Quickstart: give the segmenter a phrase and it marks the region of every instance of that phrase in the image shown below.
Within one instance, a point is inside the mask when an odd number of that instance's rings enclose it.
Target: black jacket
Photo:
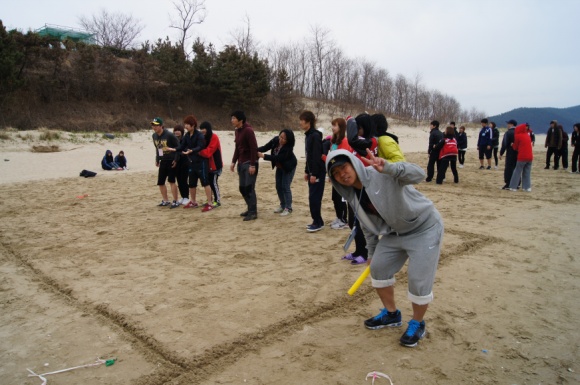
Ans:
[[[500,156],[507,152],[506,157],[512,159],[517,159],[517,151],[514,150],[512,146],[515,138],[515,128],[513,127],[506,131],[503,137],[502,143],[500,151]]]
[[[443,133],[438,129],[440,128],[433,128],[430,132],[428,154],[429,154],[437,158],[438,158],[439,154],[440,148],[432,148],[441,142],[444,138],[444,137]]]
[[[311,176],[315,176],[317,178],[321,178],[325,177],[325,165],[322,159],[322,133],[314,128],[312,127],[304,134],[306,135],[305,144],[305,150],[306,160],[305,173]]]
[[[293,151],[293,148],[295,144],[295,140],[293,132],[286,129],[282,131],[286,133],[287,143],[280,148],[279,152],[275,153],[279,145],[279,136],[276,136],[265,145],[258,148],[258,152],[264,153],[271,150],[271,154],[264,154],[264,160],[270,161],[272,164],[272,168],[278,165],[281,167],[284,172],[289,172],[296,168],[297,164],[297,159]]]
[[[464,131],[463,133],[457,132],[456,135],[456,137],[458,149],[466,149],[468,146],[468,142],[467,135]]]
[[[182,142],[177,150],[182,152],[191,149],[192,153],[188,154],[187,156],[191,162],[200,163],[206,160],[206,158],[204,158],[199,155],[199,151],[203,150],[206,146],[205,138],[201,131],[194,129],[191,135],[187,131],[185,134]]]

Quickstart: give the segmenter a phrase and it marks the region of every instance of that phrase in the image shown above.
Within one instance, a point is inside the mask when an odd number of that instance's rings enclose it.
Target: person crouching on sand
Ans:
[[[106,154],[105,155],[102,159],[101,165],[104,170],[124,170],[116,163],[115,163],[113,155],[111,151],[110,150],[106,150]]]
[[[421,167],[407,162],[390,163],[383,159],[375,156],[369,151],[369,159],[358,159],[350,152],[343,150],[337,150],[330,153],[325,164],[332,184],[354,209],[366,238],[372,282],[384,307],[379,314],[364,321],[365,327],[372,330],[388,327],[398,327],[402,325],[402,314],[396,307],[394,293],[395,275],[408,259],[408,298],[412,301],[413,315],[404,334],[400,337],[400,343],[407,347],[414,347],[426,334],[424,316],[430,303],[433,299],[433,287],[444,231],[442,219],[434,204],[412,186],[425,179],[425,174]],[[363,162],[371,166],[366,168]]]

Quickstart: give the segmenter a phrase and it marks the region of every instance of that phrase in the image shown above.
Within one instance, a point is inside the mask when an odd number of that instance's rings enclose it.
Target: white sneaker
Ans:
[[[526,192],[530,192],[533,190],[530,188],[522,190]]]
[[[292,211],[286,208],[280,213],[280,216],[287,216],[292,213]]]
[[[498,167],[498,166],[494,166],[494,167],[497,171]]]
[[[330,224],[330,225],[332,229],[332,226],[337,224],[338,222],[342,222],[339,218],[335,218]]]
[[[181,204],[184,205],[185,205],[190,202],[189,198],[182,198],[181,200]]]
[[[460,168],[464,168],[464,165],[460,164],[459,167]]]
[[[343,228],[348,227],[348,224],[344,223],[343,221],[339,219],[336,223],[330,225],[331,229],[335,229],[336,230],[341,229],[345,229]]]
[[[280,214],[281,213],[284,211],[284,208],[283,208],[281,206],[277,207],[274,211],[274,213]]]

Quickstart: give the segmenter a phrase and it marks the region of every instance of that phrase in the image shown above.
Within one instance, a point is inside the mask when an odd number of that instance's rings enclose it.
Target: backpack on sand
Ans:
[[[80,176],[87,178],[89,177],[93,177],[97,175],[97,174],[98,173],[87,170],[82,170],[79,175]]]

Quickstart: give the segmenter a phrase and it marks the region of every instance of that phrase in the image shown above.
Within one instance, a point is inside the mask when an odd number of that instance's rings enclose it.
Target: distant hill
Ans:
[[[508,112],[493,116],[487,118],[491,121],[494,121],[498,127],[506,127],[506,120],[514,119],[519,123],[528,122],[535,133],[546,133],[549,126],[550,121],[556,120],[563,126],[565,131],[569,133],[573,131],[573,124],[580,122],[580,105],[566,108],[529,108],[525,107],[512,110]]]

